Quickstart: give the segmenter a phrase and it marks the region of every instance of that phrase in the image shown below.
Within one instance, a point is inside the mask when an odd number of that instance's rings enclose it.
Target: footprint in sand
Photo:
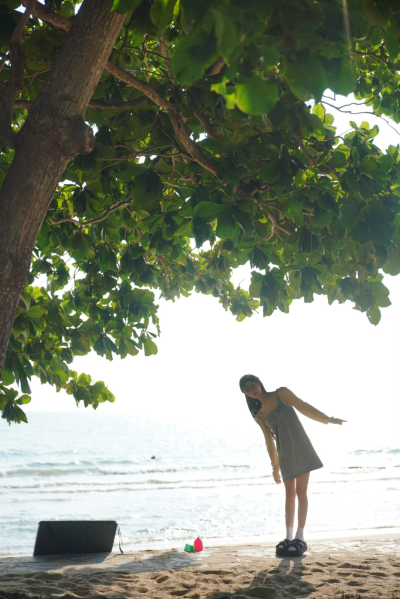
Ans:
[[[256,598],[265,599],[274,599],[276,596],[276,591],[275,589],[271,587],[257,586],[258,587],[254,587],[246,592],[247,596]]]
[[[65,577],[63,575],[59,573],[41,572],[42,573],[35,574],[34,578],[36,579],[34,580],[48,580],[52,581],[59,580],[63,579]]]
[[[344,563],[339,565],[338,564],[338,568],[351,568],[365,570],[370,570],[370,566],[361,564],[356,564]]]
[[[170,578],[170,577],[166,575],[162,575],[160,576],[153,576],[152,578],[159,584],[161,584],[171,579]]]

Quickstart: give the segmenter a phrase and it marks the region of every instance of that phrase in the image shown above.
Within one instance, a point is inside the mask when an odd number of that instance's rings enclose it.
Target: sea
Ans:
[[[205,545],[281,540],[285,535],[284,502],[284,485],[273,482],[270,463],[260,431],[244,435],[239,424],[221,427],[216,423],[197,423],[195,418],[175,422],[153,417],[77,410],[73,412],[30,412],[28,424],[8,426],[3,420],[0,424],[0,555],[32,554],[39,520],[116,520],[120,528],[124,550],[165,547],[182,549],[199,535]],[[400,447],[394,446],[362,447],[355,442],[341,452],[334,452],[319,470],[311,473],[309,488],[309,510],[305,538],[324,538],[358,534],[364,531],[379,533],[399,531]]]

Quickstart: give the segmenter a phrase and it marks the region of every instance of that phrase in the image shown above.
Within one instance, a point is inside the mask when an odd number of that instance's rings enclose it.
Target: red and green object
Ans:
[[[184,550],[184,551],[189,552],[198,552],[203,550],[203,544],[199,536],[195,540],[193,545],[187,544],[185,545]]]

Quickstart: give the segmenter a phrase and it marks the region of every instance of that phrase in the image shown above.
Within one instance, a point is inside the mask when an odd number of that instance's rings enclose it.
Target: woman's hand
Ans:
[[[347,422],[347,421],[332,417],[331,422],[331,423],[335,424],[342,425],[343,422]]]
[[[281,483],[280,471],[279,473],[279,471],[277,472],[273,472],[273,476],[276,483]]]

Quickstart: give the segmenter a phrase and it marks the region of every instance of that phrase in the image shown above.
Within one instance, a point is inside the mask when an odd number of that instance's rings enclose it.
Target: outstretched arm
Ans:
[[[279,460],[275,444],[273,439],[269,428],[262,420],[256,419],[256,421],[262,429],[264,436],[266,445],[271,462],[273,470],[273,476],[276,483],[280,482],[280,473]]]
[[[297,397],[293,392],[286,388],[279,389],[279,396],[284,404],[289,407],[293,407],[306,416],[312,419],[325,424],[331,423],[336,424],[341,424],[346,421],[328,416],[306,402]]]

